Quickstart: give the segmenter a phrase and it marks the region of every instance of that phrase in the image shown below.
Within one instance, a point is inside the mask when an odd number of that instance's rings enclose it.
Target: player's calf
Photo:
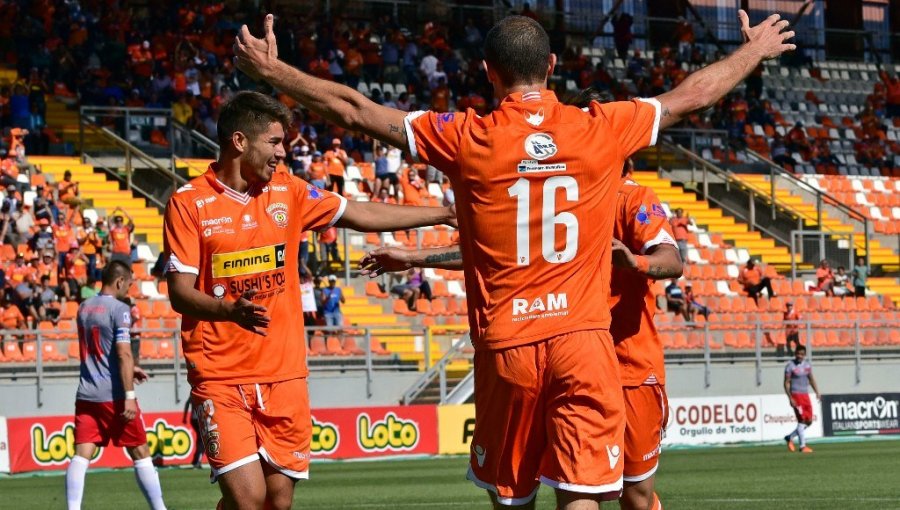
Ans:
[[[655,504],[658,499],[654,492],[654,478],[652,477],[637,483],[625,482],[623,492],[619,499],[619,505],[622,510],[653,510]]]

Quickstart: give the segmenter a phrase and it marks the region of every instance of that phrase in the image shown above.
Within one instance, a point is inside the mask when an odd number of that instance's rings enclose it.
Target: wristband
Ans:
[[[125,399],[128,400],[136,400],[136,393],[133,389],[129,391],[125,391]]]
[[[643,274],[647,274],[649,270],[649,262],[646,256],[641,255],[637,255],[634,257],[635,261],[635,269]]]

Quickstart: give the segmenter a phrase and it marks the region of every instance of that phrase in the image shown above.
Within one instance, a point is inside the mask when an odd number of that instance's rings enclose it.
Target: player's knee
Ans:
[[[133,461],[139,460],[150,457],[150,451],[148,445],[144,444],[136,447],[131,447],[127,448],[127,452]]]
[[[653,483],[642,483],[630,484],[626,483],[621,496],[619,500],[620,508],[624,510],[650,510],[653,508],[654,498]]]
[[[252,485],[241,487],[241,490],[223,494],[224,498],[224,509],[229,510],[261,510],[268,507],[265,485],[260,486]],[[289,507],[276,507],[279,508],[290,508]]]
[[[279,491],[274,493],[268,493],[266,499],[264,510],[288,510],[292,507],[293,496],[292,492],[283,491]]]

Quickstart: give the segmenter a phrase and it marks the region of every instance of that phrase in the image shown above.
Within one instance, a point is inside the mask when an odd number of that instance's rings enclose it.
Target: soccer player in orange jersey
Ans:
[[[694,111],[713,105],[762,62],[794,47],[784,41],[794,35],[776,15],[751,29],[746,13],[741,11],[742,31],[748,42],[723,60],[689,76],[677,88],[656,98],[604,104],[593,103],[586,111],[561,104],[545,86],[556,64],[545,30],[532,19],[513,15],[502,20],[486,36],[484,66],[500,105],[486,117],[467,112],[405,112],[378,105],[351,88],[315,78],[278,60],[272,15],[266,17],[264,38],[258,40],[243,26],[235,42],[236,64],[241,70],[278,88],[326,119],[395,146],[408,148],[413,158],[436,167],[448,176],[456,195],[472,338],[475,346],[476,425],[468,478],[489,492],[493,504],[532,506],[539,482],[555,488],[560,509],[598,509],[600,501],[617,498],[622,488],[625,411],[610,327],[608,295],[615,199],[624,160],[635,151],[655,143],[659,131]]]
[[[223,494],[222,506],[227,509],[290,509],[295,480],[307,478],[312,428],[307,390],[306,341],[291,319],[296,316],[300,301],[298,259],[301,232],[337,226],[366,231],[388,231],[445,223],[455,225],[454,208],[408,207],[347,201],[343,197],[317,188],[275,167],[286,156],[282,142],[291,119],[290,111],[275,99],[255,92],[241,92],[223,107],[217,124],[222,156],[204,173],[176,191],[168,202],[165,218],[165,248],[168,258],[167,281],[173,308],[182,315],[182,341],[194,403],[214,481],[218,481]]]
[[[626,411],[623,470],[624,489],[619,502],[622,509],[662,509],[661,503],[652,488],[667,418],[668,405],[665,390],[665,376],[663,347],[653,321],[656,308],[656,297],[650,287],[650,280],[679,277],[682,271],[682,263],[666,214],[654,192],[649,188],[637,184],[630,177],[630,160],[623,169],[623,180],[618,192],[613,242],[613,266],[609,301],[612,317],[610,329],[615,344]],[[461,252],[458,245],[420,250],[409,250],[397,248],[379,248],[367,254],[361,262],[364,275],[376,276],[385,272],[403,271],[411,267],[429,267],[458,270],[463,268]],[[592,97],[589,92],[583,96]]]

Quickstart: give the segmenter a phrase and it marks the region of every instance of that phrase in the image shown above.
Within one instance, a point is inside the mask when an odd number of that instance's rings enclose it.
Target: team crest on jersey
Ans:
[[[536,133],[528,136],[525,140],[524,147],[527,154],[535,160],[543,160],[553,156],[559,151],[553,139],[549,134],[543,133]]]
[[[529,112],[525,112],[524,115],[525,121],[529,124],[536,127],[541,125],[544,120],[544,111],[542,107],[537,113],[533,114]]]
[[[288,223],[288,209],[286,204],[279,202],[267,206],[266,213],[270,215],[273,221],[278,227],[285,228]]]
[[[209,431],[206,435],[204,443],[206,446],[206,452],[208,457],[215,458],[218,454],[220,450],[219,437],[219,431]]]
[[[637,214],[636,215],[636,220],[639,224],[644,225],[650,224],[650,218],[647,211],[647,207],[645,205],[641,205]]]
[[[651,215],[662,218],[667,218],[667,214],[660,204],[655,203],[651,205]]]

